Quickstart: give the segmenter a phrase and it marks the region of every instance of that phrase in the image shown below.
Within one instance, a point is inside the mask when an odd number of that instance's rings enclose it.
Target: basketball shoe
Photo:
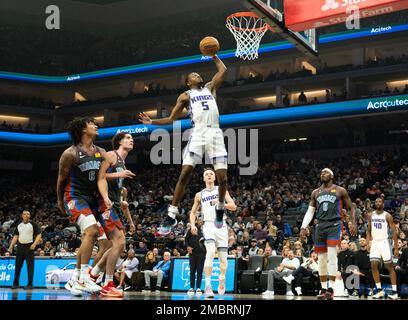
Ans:
[[[168,235],[171,232],[172,228],[176,226],[177,225],[177,221],[176,219],[171,217],[170,214],[175,217],[178,213],[178,208],[173,206],[170,206],[168,210],[168,212],[162,224],[158,230],[158,234],[164,236]]]
[[[205,298],[214,298],[214,295],[211,285],[207,286],[205,288]]]
[[[101,296],[103,297],[118,298],[122,298],[124,297],[124,293],[123,291],[116,288],[114,283],[113,281],[109,281],[109,283],[102,287],[100,293]]]
[[[79,290],[90,293],[95,293],[99,292],[102,288],[94,283],[90,278],[89,276],[85,281],[75,281],[74,284],[73,288],[77,290]]]

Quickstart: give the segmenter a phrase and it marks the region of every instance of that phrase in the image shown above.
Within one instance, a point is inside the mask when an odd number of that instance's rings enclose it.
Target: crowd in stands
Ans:
[[[155,23],[148,24],[144,23],[120,35],[85,33],[75,32],[61,29],[57,32],[52,32],[39,26],[15,24],[0,24],[0,55],[3,59],[0,63],[0,70],[4,71],[21,72],[48,75],[66,75],[93,71],[107,68],[138,64],[190,55],[196,55],[199,41],[207,34],[216,35],[224,49],[235,47],[235,40],[225,26],[225,18],[232,13],[228,8],[222,9],[217,8],[213,10],[207,9],[207,14],[203,15],[199,12],[191,12],[178,16],[163,17],[160,21],[161,28],[157,28]],[[363,19],[361,23],[361,28],[383,26],[406,23],[404,11]],[[320,29],[318,33],[323,34],[346,30],[344,23]],[[264,36],[263,43],[273,42],[281,39],[278,35],[269,32]]]
[[[115,96],[98,99],[90,99],[83,101],[74,102],[63,107],[88,105],[100,103],[105,103],[168,95],[175,95],[183,92],[188,89],[184,86],[176,88],[169,88],[159,83],[152,83],[146,86],[144,92],[136,93],[131,92],[127,97]],[[312,76],[312,72],[304,67],[299,71],[290,74],[287,70],[279,71],[281,70],[272,71],[268,76],[264,77],[259,74],[250,73],[248,77],[241,77],[231,82],[224,82],[222,87],[230,87],[246,85],[286,79]],[[330,67],[325,64],[317,70],[317,74],[324,74],[334,72],[348,71],[362,68],[405,63],[408,63],[408,55],[405,54],[399,57],[393,57],[379,58],[375,60],[370,59],[363,65],[355,66],[351,65],[331,66]],[[293,101],[289,98],[289,94],[284,94],[283,99],[283,106],[285,107],[306,104],[312,104],[336,101],[342,101],[347,100],[347,93],[344,86],[338,93],[330,88],[326,88],[326,97],[323,99],[311,96],[307,97],[303,92]],[[55,104],[51,101],[46,101],[38,97],[27,98],[11,95],[2,94],[0,97],[0,104],[55,109]],[[365,91],[351,98],[373,97],[389,95],[408,94],[408,85],[391,89],[387,86],[382,90]],[[21,130],[31,131],[31,128],[25,128],[6,126],[3,125],[0,129],[10,131],[23,131]],[[242,106],[233,111],[238,111],[245,107]]]
[[[0,130],[3,131],[14,131],[30,133],[38,133],[40,132],[40,128],[39,124],[35,124],[34,126],[31,122],[26,123],[28,124],[24,126],[21,124],[9,124],[5,121],[3,121],[0,125]]]
[[[303,158],[289,161],[275,161],[261,165],[255,176],[239,176],[236,168],[231,168],[229,178],[229,186],[238,208],[236,215],[229,215],[228,220],[230,227],[230,242],[229,253],[236,254],[236,249],[241,248],[244,256],[252,254],[267,243],[280,255],[288,240],[294,247],[297,240],[301,241],[304,252],[310,252],[313,242],[312,237],[305,239],[297,239],[302,216],[307,208],[311,192],[318,184],[318,174],[322,167],[331,167],[335,174],[335,182],[347,189],[356,206],[360,234],[363,235],[367,227],[367,215],[372,209],[372,203],[375,198],[381,196],[386,198],[386,208],[400,224],[400,239],[406,243],[405,234],[407,232],[408,202],[403,200],[408,193],[408,167],[400,154],[392,152],[377,154],[358,154],[341,157],[327,161]],[[194,194],[202,188],[201,175],[197,173],[193,178],[181,206],[179,224],[166,240],[158,237],[157,228],[170,200],[180,169],[174,165],[152,168],[138,172],[138,178],[130,183],[130,207],[136,227],[135,235],[127,232],[127,247],[143,253],[157,246],[161,251],[166,248],[172,251],[176,249],[181,255],[185,255],[184,236],[189,225],[187,218]],[[75,252],[80,242],[75,226],[59,213],[55,205],[55,177],[42,179],[40,184],[38,178],[31,180],[22,175],[4,173],[1,178],[2,194],[0,199],[1,253],[5,252],[15,224],[22,210],[30,210],[33,218],[43,230],[43,242],[38,251],[43,250],[46,255],[61,255]],[[296,221],[287,222],[287,211],[297,211]],[[255,247],[251,247],[251,241],[255,239]],[[349,231],[345,223],[345,235]]]

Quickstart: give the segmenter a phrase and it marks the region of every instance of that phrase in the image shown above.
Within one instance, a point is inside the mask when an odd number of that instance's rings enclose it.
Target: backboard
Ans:
[[[266,0],[242,0],[242,4],[250,11],[254,12],[268,24],[274,32],[291,43],[299,50],[309,57],[317,57],[318,53],[318,36],[315,28],[298,32],[293,31],[287,28],[285,24],[285,16],[283,8],[281,10],[277,8],[276,1]]]

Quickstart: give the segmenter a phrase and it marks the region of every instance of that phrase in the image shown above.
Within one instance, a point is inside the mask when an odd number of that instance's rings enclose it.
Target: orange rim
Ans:
[[[260,32],[264,32],[265,27],[270,30],[272,30],[272,29],[267,23],[263,21],[264,25],[263,27],[257,28],[243,28],[237,27],[231,24],[230,26],[235,30],[238,31],[254,31],[260,33]],[[245,17],[250,17],[259,18],[259,17],[256,13],[249,11],[251,12],[240,12],[234,13],[227,17],[226,20],[227,22],[233,18],[236,17],[236,18]]]

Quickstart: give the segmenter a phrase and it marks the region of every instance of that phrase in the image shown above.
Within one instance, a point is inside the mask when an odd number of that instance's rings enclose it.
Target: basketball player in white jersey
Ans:
[[[227,153],[224,142],[223,133],[219,126],[219,113],[217,104],[215,98],[217,89],[223,81],[227,69],[222,61],[215,54],[212,58],[216,65],[218,71],[209,83],[205,84],[201,76],[196,73],[190,73],[186,79],[186,84],[190,89],[179,96],[176,104],[169,117],[160,119],[152,119],[144,113],[140,113],[139,120],[145,124],[164,125],[172,123],[180,117],[184,108],[188,109],[192,124],[192,132],[188,143],[183,154],[183,164],[181,173],[173,196],[172,203],[169,207],[168,214],[159,230],[160,235],[165,235],[169,234],[172,228],[177,224],[176,217],[178,213],[178,206],[184,194],[192,172],[197,163],[201,163],[203,155],[206,153],[213,162],[214,167],[218,182],[219,188],[219,201],[216,207],[216,216],[215,223],[217,228],[222,228],[223,224],[223,218],[225,211],[224,204],[227,187]]]
[[[378,292],[372,297],[375,299],[379,299],[384,298],[385,294],[381,287],[379,267],[379,263],[382,259],[389,272],[392,289],[392,294],[387,297],[394,300],[398,299],[397,288],[397,279],[392,260],[393,256],[390,244],[388,239],[389,231],[391,231],[394,247],[394,257],[399,257],[397,232],[394,223],[392,216],[388,212],[384,211],[384,200],[378,197],[375,201],[375,209],[369,217],[367,235],[367,239],[369,243],[370,251],[370,258],[373,276]]]
[[[220,272],[218,289],[217,290],[218,294],[223,295],[225,291],[226,278],[225,277],[228,264],[227,260],[228,248],[228,227],[226,223],[226,217],[223,218],[223,224],[221,228],[217,228],[214,223],[216,218],[216,206],[218,202],[219,193],[218,186],[215,186],[215,173],[213,169],[209,168],[204,168],[203,178],[207,187],[200,192],[196,193],[193,206],[190,213],[191,233],[197,235],[197,228],[195,224],[197,216],[200,206],[204,222],[203,229],[202,227],[205,242],[206,252],[206,256],[204,264],[204,271],[206,279],[205,294],[205,298],[214,298],[214,295],[211,284],[211,279],[214,257],[217,250],[220,263]],[[234,201],[226,190],[225,201],[225,208],[231,211],[236,211],[236,206]]]

